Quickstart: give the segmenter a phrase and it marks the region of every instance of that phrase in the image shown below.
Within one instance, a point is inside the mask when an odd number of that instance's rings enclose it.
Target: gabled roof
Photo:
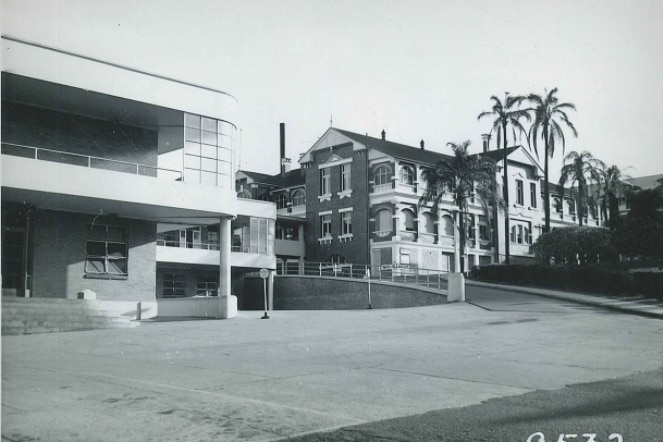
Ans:
[[[651,175],[647,176],[630,178],[625,180],[628,183],[636,187],[643,189],[650,189],[654,188],[658,185],[657,181],[660,179],[663,179],[663,174],[658,174],[656,175]]]
[[[366,147],[375,149],[394,157],[421,163],[435,164],[440,160],[444,158],[451,159],[452,156],[443,154],[429,150],[414,147],[390,141],[359,134],[341,129],[333,128],[333,129],[357,142],[365,145]]]
[[[279,174],[271,175],[255,172],[244,170],[239,171],[255,181],[257,183],[269,185],[282,188],[298,186],[305,184],[305,178],[302,174],[300,169],[296,169],[288,172],[283,175]]]
[[[504,157],[504,153],[503,148],[499,150],[495,150],[484,152],[477,154],[483,157],[488,157],[492,159],[497,162],[501,161]],[[506,148],[506,155],[508,156],[522,146],[514,146]]]

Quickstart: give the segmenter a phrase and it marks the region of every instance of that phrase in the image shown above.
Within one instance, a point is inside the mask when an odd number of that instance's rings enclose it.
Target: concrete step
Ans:
[[[67,331],[136,327],[140,323],[128,317],[121,316],[116,312],[106,309],[103,302],[72,299],[28,298],[2,298],[2,335],[9,335]]]

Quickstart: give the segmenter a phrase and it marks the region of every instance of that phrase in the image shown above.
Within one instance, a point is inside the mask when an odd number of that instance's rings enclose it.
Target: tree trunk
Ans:
[[[550,206],[549,183],[549,163],[548,159],[549,155],[548,148],[548,131],[547,126],[544,126],[543,132],[544,140],[544,153],[545,157],[544,164],[544,212],[545,220],[544,233],[550,232]]]
[[[508,174],[507,155],[506,148],[507,150],[506,121],[503,124],[503,148],[504,176],[503,180],[504,198],[506,207],[505,214],[505,264],[510,264],[510,224],[509,211],[510,207],[509,202]]]

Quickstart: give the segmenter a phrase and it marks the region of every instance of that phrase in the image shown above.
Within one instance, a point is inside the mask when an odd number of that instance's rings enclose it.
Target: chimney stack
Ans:
[[[383,129],[381,133],[382,139],[383,141],[386,140],[386,133],[384,129]]]
[[[291,160],[285,157],[285,148],[286,150],[285,141],[285,123],[280,123],[280,171],[281,175],[285,175],[286,173],[290,171],[290,166]]]
[[[483,151],[484,153],[488,152],[489,148],[489,144],[491,136],[491,134],[482,134]]]
[[[424,149],[425,143],[423,139],[420,142],[420,147],[423,151]]]

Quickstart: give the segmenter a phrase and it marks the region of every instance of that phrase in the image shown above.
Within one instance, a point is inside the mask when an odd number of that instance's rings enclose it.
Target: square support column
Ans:
[[[220,239],[219,244],[220,257],[219,278],[218,294],[220,303],[219,308],[219,318],[224,319],[231,318],[237,316],[237,298],[231,294],[231,218],[221,218],[219,232]]]

